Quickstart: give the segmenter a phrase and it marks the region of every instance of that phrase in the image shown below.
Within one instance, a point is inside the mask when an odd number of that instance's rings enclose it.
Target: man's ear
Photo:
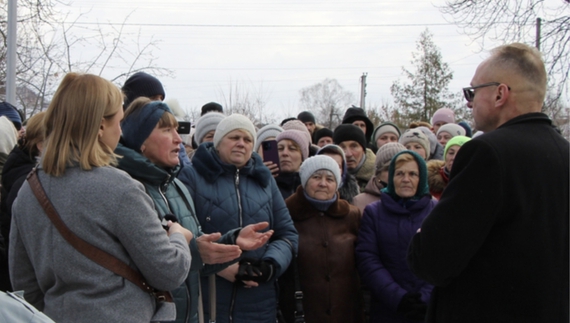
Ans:
[[[497,89],[496,103],[494,104],[497,106],[501,106],[505,104],[510,94],[510,91],[506,84],[500,84]]]

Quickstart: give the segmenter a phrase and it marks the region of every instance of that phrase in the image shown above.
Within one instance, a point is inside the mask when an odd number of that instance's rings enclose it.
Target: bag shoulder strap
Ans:
[[[36,167],[28,174],[27,179],[33,192],[39,203],[51,221],[65,240],[78,251],[99,265],[128,280],[143,290],[154,296],[157,300],[162,301],[172,302],[172,297],[169,292],[157,291],[147,283],[142,274],[111,254],[94,246],[81,238],[71,231],[63,221],[48,198],[38,178]]]
[[[297,255],[294,248],[293,244],[286,238],[282,239],[287,242],[291,248],[292,252],[292,258],[290,266],[292,267],[294,276],[295,293],[294,295],[295,299],[295,303],[294,322],[297,323],[305,323],[304,317],[303,300],[304,295],[301,286],[299,272],[297,262]]]

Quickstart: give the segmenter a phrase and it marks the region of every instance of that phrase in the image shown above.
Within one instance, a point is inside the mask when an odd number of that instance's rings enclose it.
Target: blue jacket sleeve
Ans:
[[[380,249],[379,242],[377,238],[377,226],[374,206],[370,205],[365,208],[358,236],[356,248],[356,257],[358,270],[363,283],[368,286],[375,297],[394,311],[396,311],[402,297],[408,292],[396,282],[389,271],[384,265],[380,257]]]
[[[297,253],[298,247],[298,233],[295,228],[289,212],[274,180],[271,181],[272,207],[272,222],[270,226],[274,231],[271,241],[268,248],[262,258],[263,260],[270,259],[275,265],[276,273],[275,277],[279,277],[288,267],[292,259],[293,252],[289,243],[284,239],[287,239],[293,246],[295,253]]]

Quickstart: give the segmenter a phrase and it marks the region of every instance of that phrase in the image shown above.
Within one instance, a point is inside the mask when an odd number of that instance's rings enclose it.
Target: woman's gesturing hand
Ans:
[[[216,264],[228,262],[233,260],[237,258],[241,255],[241,250],[239,246],[235,245],[230,245],[222,244],[215,242],[220,239],[221,235],[220,233],[214,233],[210,234],[204,234],[197,238],[196,240],[202,261],[207,264]]]
[[[269,222],[260,222],[258,223],[249,225],[240,230],[239,235],[236,240],[236,244],[243,250],[254,250],[264,245],[269,239],[272,235],[274,231],[270,230],[263,232],[257,232],[264,229],[269,226]]]

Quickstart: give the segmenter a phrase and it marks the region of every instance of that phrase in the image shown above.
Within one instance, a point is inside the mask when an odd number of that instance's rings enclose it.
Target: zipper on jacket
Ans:
[[[241,202],[241,198],[239,188],[239,169],[236,169],[235,180],[235,187],[236,191],[238,208],[239,226],[243,227],[242,211]],[[235,282],[233,285],[232,295],[229,312],[229,322],[232,323],[233,321],[233,313],[235,304],[235,300],[237,292],[237,286]]]
[[[171,175],[168,175],[168,177],[166,181],[161,185],[159,185],[158,190],[160,195],[165,203],[166,206],[169,211],[169,213],[173,214],[172,210],[169,203],[166,198],[164,194],[163,189],[167,188],[169,179],[171,178]]]
[[[173,214],[171,207],[170,209],[170,205],[165,196],[162,190],[162,186],[160,186],[158,192],[159,190],[160,195],[165,203],[167,208],[170,212],[169,213]]]
[[[236,170],[235,181],[235,185],[237,198],[238,206],[239,226],[243,228],[242,210],[241,202],[241,198],[239,188],[239,169]]]
[[[233,323],[233,313],[235,305],[235,301],[237,292],[237,282],[234,282],[232,289],[232,296],[230,305],[229,316],[229,323]]]
[[[192,306],[192,297],[190,293],[190,287],[184,282],[183,284],[185,287],[186,294],[188,302],[187,303],[186,314],[185,319],[185,323],[189,323],[190,319],[190,314]],[[190,275],[190,273],[187,274]]]

